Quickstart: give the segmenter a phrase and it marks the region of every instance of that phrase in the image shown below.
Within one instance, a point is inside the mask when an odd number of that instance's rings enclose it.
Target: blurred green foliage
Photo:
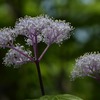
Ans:
[[[38,99],[30,99],[33,100],[84,100],[80,98],[72,95],[67,94],[63,94],[61,95],[47,95],[43,96]],[[28,100],[30,100],[29,98]]]
[[[40,64],[45,88],[46,94],[59,94],[66,93],[78,96],[84,99],[85,100],[99,100],[100,98],[100,86],[99,88],[100,83],[95,80],[90,78],[78,79],[73,82],[70,81],[70,73],[73,68],[74,62],[75,64],[75,59],[86,52],[89,52],[100,51],[100,0],[0,0],[0,27],[9,27],[9,26],[13,27],[15,23],[16,19],[17,19],[26,15],[35,16],[42,14],[48,14],[48,15],[57,19],[65,20],[71,23],[71,25],[75,27],[74,33],[69,40],[67,40],[60,46],[59,46],[55,44],[51,46],[43,58]],[[9,98],[9,100],[18,100],[31,99],[42,96],[41,95],[38,80],[36,69],[34,64],[29,63],[22,66],[17,69],[12,67],[5,67],[2,63],[2,58],[4,57],[7,50],[1,49],[0,48],[0,100],[5,100],[1,98]],[[39,44],[39,52],[41,53],[45,47],[45,44],[40,43],[42,44]],[[18,41],[21,41],[20,37]]]

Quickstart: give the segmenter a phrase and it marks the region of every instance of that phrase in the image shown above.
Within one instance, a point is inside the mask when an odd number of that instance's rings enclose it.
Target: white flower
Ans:
[[[91,54],[87,53],[85,54],[77,59],[76,58],[76,63],[74,68],[71,74],[72,79],[74,79],[78,77],[82,77],[87,76],[94,78],[100,78],[100,53],[93,52],[95,53],[89,53]]]
[[[15,34],[15,30],[10,28],[4,28],[0,30],[0,47],[1,47],[5,48],[7,45],[12,44],[15,39],[15,37],[18,35]]]
[[[15,65],[13,66],[21,65],[30,61],[31,60],[22,54],[16,51],[16,50],[11,49],[7,52],[9,53],[6,53],[6,57],[5,55],[3,63],[8,66]],[[27,51],[24,50],[24,46],[20,46],[18,43],[18,46],[17,44],[15,48],[22,52],[23,53],[31,57],[31,51],[27,50]]]

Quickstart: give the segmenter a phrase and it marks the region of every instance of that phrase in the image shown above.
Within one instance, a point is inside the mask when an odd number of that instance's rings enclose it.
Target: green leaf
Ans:
[[[64,94],[62,95],[46,95],[42,97],[41,97],[38,99],[33,99],[34,100],[84,100],[80,98],[69,94]],[[32,99],[28,99],[28,100],[32,100]]]

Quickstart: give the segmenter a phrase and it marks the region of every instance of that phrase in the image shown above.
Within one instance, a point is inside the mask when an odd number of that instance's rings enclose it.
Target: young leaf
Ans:
[[[63,94],[61,95],[46,95],[42,97],[41,97],[38,99],[27,99],[30,100],[84,100],[80,98],[73,95],[67,94]]]

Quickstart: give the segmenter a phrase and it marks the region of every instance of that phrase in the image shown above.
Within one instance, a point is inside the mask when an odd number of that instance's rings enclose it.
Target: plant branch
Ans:
[[[47,45],[47,46],[42,53],[39,58],[38,61],[40,61],[48,49],[50,45]]]

